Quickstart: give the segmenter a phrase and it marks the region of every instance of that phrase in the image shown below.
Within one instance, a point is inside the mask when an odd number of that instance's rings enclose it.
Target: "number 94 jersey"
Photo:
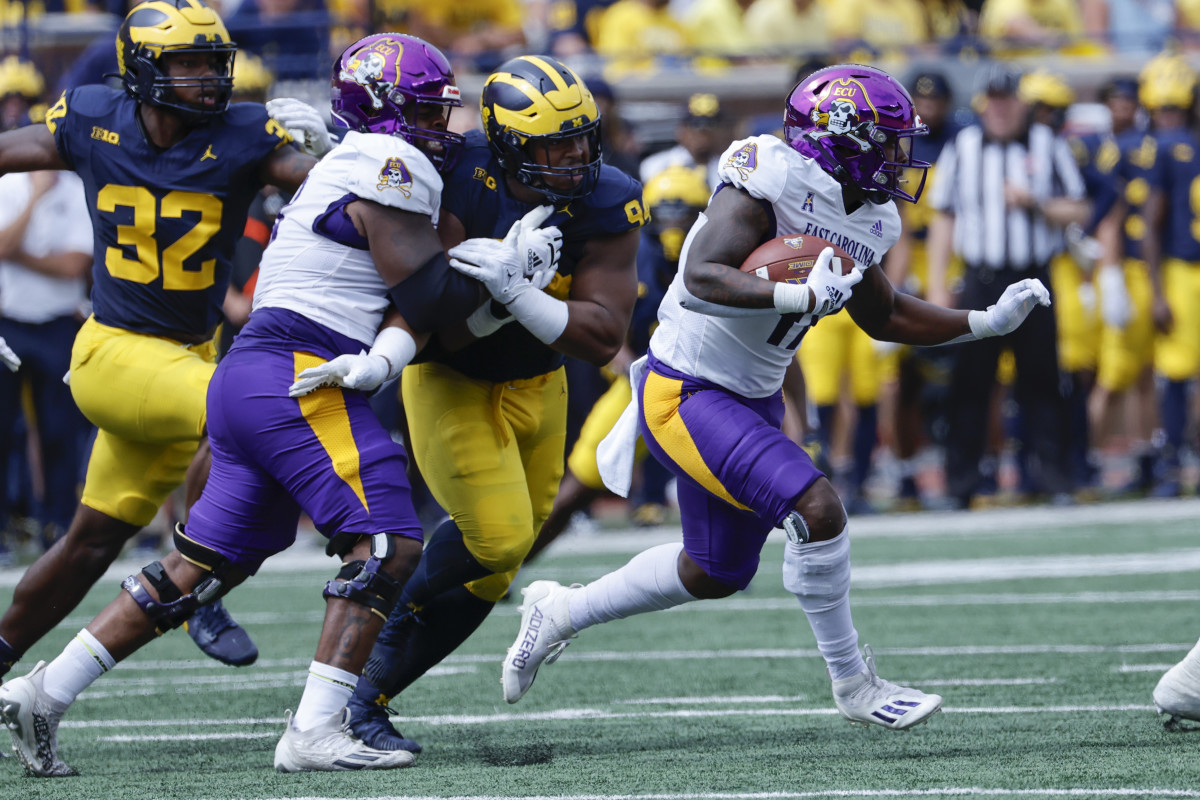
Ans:
[[[894,203],[864,204],[849,214],[845,213],[841,185],[813,162],[774,136],[760,136],[733,142],[720,159],[719,174],[723,184],[717,191],[730,191],[729,185],[743,190],[766,205],[776,230],[766,232],[769,239],[778,235],[817,236],[839,245],[864,269],[880,263],[885,252],[899,239],[900,219]],[[779,315],[770,310],[738,317],[709,316],[681,307],[683,270],[694,235],[708,220],[703,213],[694,225],[684,245],[679,269],[658,311],[659,324],[649,344],[656,358],[678,371],[714,383],[745,397],[760,398],[772,395],[781,387],[785,371],[808,327],[800,322],[801,315]]]
[[[44,119],[65,162],[83,181],[95,237],[92,298],[95,318],[104,325],[191,342],[210,337],[221,317],[221,308],[229,281],[233,248],[243,233],[249,205],[262,186],[259,175],[260,162],[292,138],[268,115],[261,104],[237,103],[207,125],[192,128],[183,140],[163,151],[152,145],[142,130],[136,102],[121,91],[102,86],[85,86],[64,93]]]

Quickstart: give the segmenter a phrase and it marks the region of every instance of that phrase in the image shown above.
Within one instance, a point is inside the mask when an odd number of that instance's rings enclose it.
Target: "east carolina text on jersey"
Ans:
[[[894,203],[864,204],[848,214],[844,210],[841,185],[815,163],[774,136],[760,136],[732,143],[721,158],[719,173],[725,186],[720,191],[739,189],[771,205],[776,228],[769,235],[814,235],[834,241],[851,253],[864,269],[875,265],[900,236],[900,218]],[[736,317],[708,316],[681,306],[683,274],[692,240],[709,219],[703,213],[685,241],[680,268],[659,309],[659,324],[649,345],[657,360],[682,373],[707,381],[749,398],[768,397],[780,389],[784,375],[807,328],[799,322],[801,316],[767,313]],[[862,244],[873,240],[875,247]]]
[[[95,237],[92,298],[95,318],[105,325],[192,342],[210,336],[221,318],[221,308],[229,280],[233,248],[244,228],[248,206],[262,186],[258,172],[265,157],[292,139],[257,103],[237,103],[207,125],[193,128],[182,141],[163,151],[150,144],[137,119],[137,103],[121,91],[102,86],[85,86],[66,92],[45,117],[64,162],[83,180]]]

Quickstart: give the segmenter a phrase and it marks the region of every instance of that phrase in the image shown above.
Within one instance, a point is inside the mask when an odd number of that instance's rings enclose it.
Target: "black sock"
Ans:
[[[494,606],[493,602],[480,599],[467,590],[465,586],[459,586],[434,598],[423,606],[418,614],[411,612],[390,617],[369,658],[362,674],[369,680],[360,680],[356,692],[358,699],[368,703],[377,702],[381,695],[391,699],[451,653],[479,627]]]

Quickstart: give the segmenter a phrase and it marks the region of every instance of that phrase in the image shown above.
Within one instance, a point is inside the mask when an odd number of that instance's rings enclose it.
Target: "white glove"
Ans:
[[[1092,270],[1103,255],[1103,247],[1097,239],[1087,235],[1078,223],[1070,223],[1065,230],[1065,238],[1069,252],[1079,266],[1088,271]]]
[[[0,360],[11,372],[16,372],[22,364],[21,360],[17,355],[7,344],[3,337],[0,337]]]
[[[463,273],[483,283],[493,297],[503,305],[510,305],[523,291],[540,291],[548,285],[556,272],[562,247],[562,236],[557,227],[537,228],[553,211],[552,206],[541,206],[530,212],[512,226],[503,241],[485,238],[468,239],[448,251],[451,266]]]
[[[302,150],[318,158],[322,157],[336,146],[336,142],[328,131],[324,119],[316,109],[302,101],[292,98],[275,98],[265,103],[268,114],[283,126],[295,140]]]
[[[324,387],[340,387],[362,391],[371,391],[397,376],[416,354],[415,340],[401,328],[389,327],[380,331],[369,353],[364,351],[357,355],[341,355],[325,363],[303,370],[289,389],[289,397],[299,397]]]
[[[1132,306],[1126,286],[1122,268],[1114,263],[1100,268],[1097,273],[1097,282],[1099,286],[1101,319],[1106,326],[1119,329],[1125,328],[1130,322],[1132,315]]]
[[[834,250],[828,247],[822,250],[807,278],[805,285],[813,290],[815,298],[815,305],[811,312],[814,320],[830,314],[842,308],[851,297],[852,289],[863,277],[862,271],[856,265],[847,275],[842,275],[839,270],[835,270],[831,267],[834,257]]]
[[[972,333],[976,339],[1006,335],[1018,328],[1036,305],[1050,306],[1051,302],[1048,290],[1038,279],[1024,279],[1008,286],[995,305],[988,307],[985,311],[973,310],[968,313],[968,322]]]
[[[1077,298],[1085,314],[1090,317],[1095,310],[1097,302],[1097,295],[1094,283],[1085,281],[1079,284],[1077,291]]]

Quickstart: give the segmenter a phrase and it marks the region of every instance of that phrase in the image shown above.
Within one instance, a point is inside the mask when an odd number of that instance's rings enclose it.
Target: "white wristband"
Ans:
[[[516,298],[506,306],[516,319],[539,340],[546,344],[551,344],[563,334],[569,321],[569,310],[566,302],[553,297],[545,292],[530,288],[518,294]]]
[[[996,336],[997,332],[987,323],[987,318],[986,311],[980,310],[972,310],[968,312],[968,322],[971,332],[975,339],[987,338]]]
[[[779,314],[800,313],[806,313],[811,309],[812,293],[806,285],[779,282],[774,285],[774,305]]]
[[[416,343],[412,336],[402,328],[394,327],[387,327],[379,332],[368,355],[384,358],[388,365],[387,380],[392,380],[398,376],[404,367],[408,365],[416,353]]]
[[[493,299],[489,298],[467,318],[467,326],[472,335],[477,338],[483,338],[490,335],[515,319],[510,313],[502,319],[496,317],[492,312]]]

